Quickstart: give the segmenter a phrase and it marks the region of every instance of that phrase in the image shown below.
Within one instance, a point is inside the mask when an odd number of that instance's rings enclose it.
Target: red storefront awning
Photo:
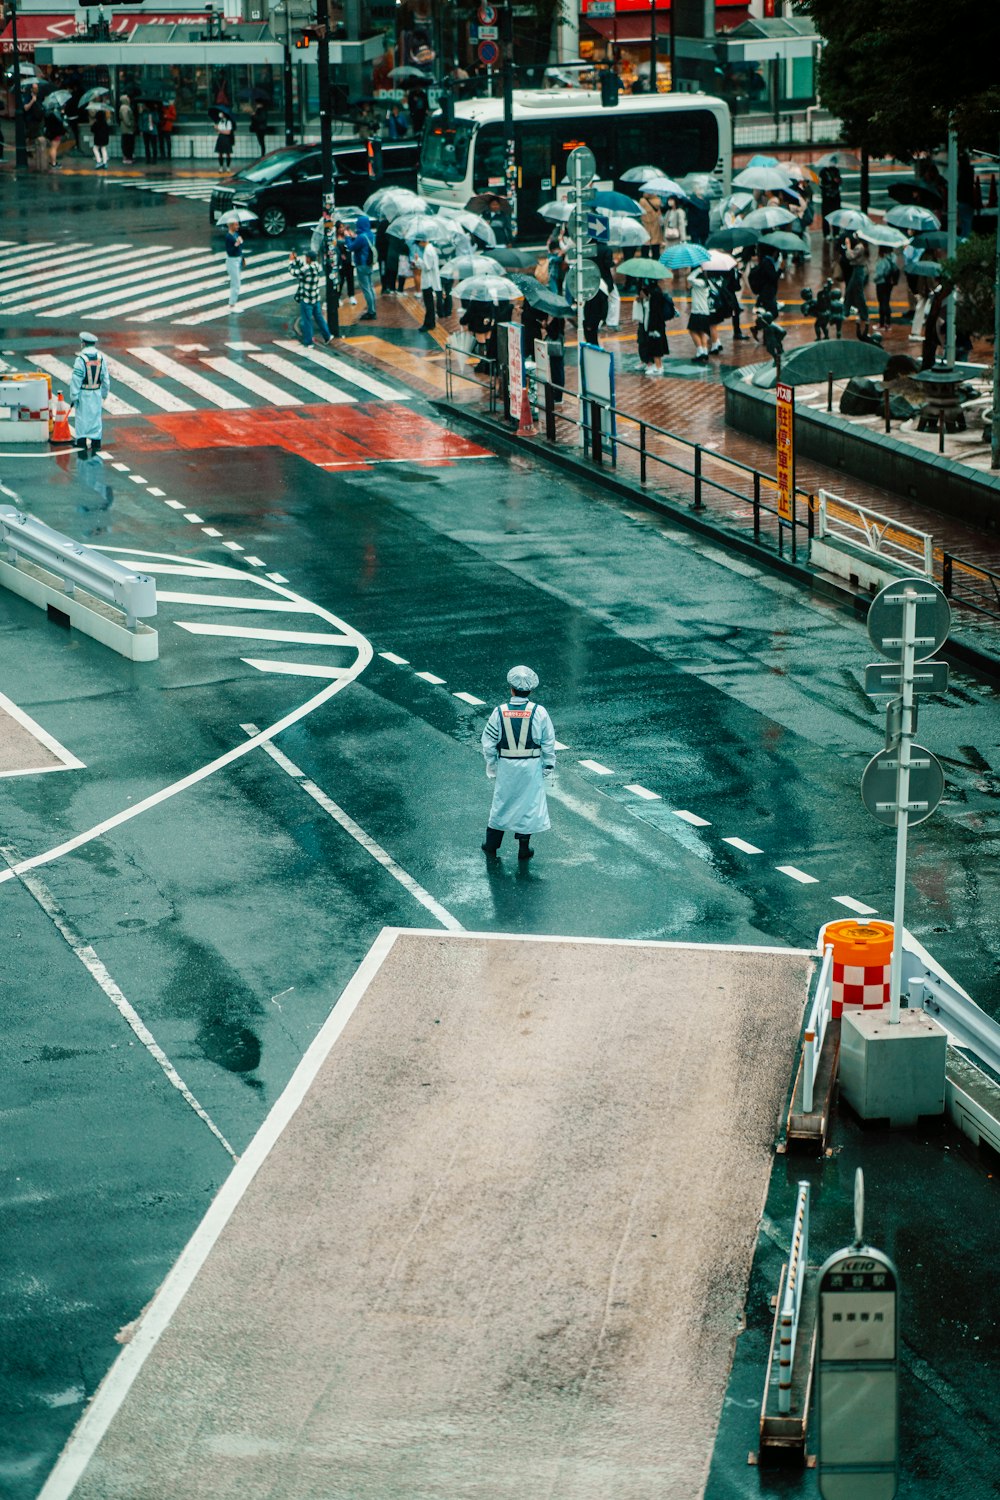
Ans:
[[[581,18],[594,30],[607,39],[622,43],[649,42],[652,26],[652,9],[650,0],[614,0],[614,11],[610,14],[605,13],[611,9],[609,0],[585,0]],[[716,19],[718,32],[728,31],[749,17],[748,0],[716,0]],[[655,0],[657,35],[669,35],[671,0]]]
[[[44,15],[19,13],[17,26],[19,55],[32,56],[36,46],[69,41],[80,32],[86,32],[86,12],[81,11],[79,16],[67,13]],[[207,12],[202,10],[189,13],[148,13],[144,11],[114,14],[108,18],[113,39],[123,40],[139,25],[205,24]],[[0,52],[7,56],[14,51],[10,24],[0,34]]]

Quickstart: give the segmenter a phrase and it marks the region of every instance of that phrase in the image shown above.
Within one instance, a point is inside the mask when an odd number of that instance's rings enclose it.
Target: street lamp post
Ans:
[[[340,337],[339,314],[339,278],[336,254],[334,221],[335,199],[333,176],[332,125],[329,68],[329,18],[326,0],[316,0],[316,14],[318,85],[321,155],[323,226],[323,261],[325,277],[327,322],[334,337]]]
[[[27,169],[28,161],[20,66],[19,46],[17,31],[17,0],[7,0],[4,10],[5,19],[9,16],[11,26],[15,105],[15,165],[17,169]]]
[[[283,45],[283,80],[285,145],[289,146],[293,144],[295,139],[293,104],[293,74],[291,52],[291,17],[290,10],[291,0],[285,0],[284,10],[285,22]]]

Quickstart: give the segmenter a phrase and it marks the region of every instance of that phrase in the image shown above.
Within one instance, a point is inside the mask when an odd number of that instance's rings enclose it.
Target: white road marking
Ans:
[[[554,743],[554,748],[558,751],[566,751],[571,747],[557,740]]]
[[[464,692],[455,692],[451,695],[468,704],[475,706],[480,706],[484,705],[485,701],[471,694]]]
[[[261,348],[254,343],[243,341],[227,341],[226,347],[236,351],[257,351]],[[205,347],[203,346],[191,346],[194,347]]]
[[[149,256],[149,247],[137,252],[127,245],[111,246],[95,249],[86,244],[76,245],[60,246],[60,253],[53,257],[33,261],[31,271],[4,277],[4,294],[0,299],[0,304],[16,301],[20,288],[39,289],[44,276],[44,284],[47,290],[64,285],[77,285],[91,262],[108,260],[110,251],[132,251],[132,257],[139,255]],[[52,279],[52,274],[59,266],[63,269],[56,274],[64,279]],[[72,268],[71,274],[65,275],[67,268]],[[110,263],[118,263],[113,255]]]
[[[181,351],[189,353],[210,353],[209,346],[205,346],[198,343],[192,344],[179,344],[175,346]]]
[[[125,365],[120,361],[109,356],[108,361],[109,372],[113,380],[133,390],[159,409],[166,412],[186,412],[194,409],[188,402],[165,390],[154,382]]]
[[[204,534],[212,538],[219,538],[223,535],[218,529],[208,526],[203,526],[202,529]]]
[[[594,760],[586,759],[581,759],[578,764],[599,775],[605,775],[609,776],[615,774],[613,770]]]
[[[627,784],[624,789],[645,800],[662,800],[660,795],[638,784]]]
[[[252,360],[331,404],[352,404],[357,400],[354,396],[335,387],[306,371],[300,369],[281,356],[261,353],[251,355]]]
[[[379,656],[393,664],[400,665],[408,665],[409,663],[407,659],[388,651],[378,652]]]
[[[422,905],[447,929],[453,932],[464,932],[462,924],[438,902],[341,808],[301,772],[297,772],[302,788],[347,832],[374,858]],[[273,748],[266,739],[260,747],[271,756]],[[246,731],[256,735],[259,731],[252,725],[242,725]],[[296,768],[291,767],[289,774],[296,774]],[[289,762],[283,769],[289,769]]]
[[[12,290],[19,283],[5,282],[5,288],[11,289],[2,309],[3,314],[17,314],[45,309],[41,316],[59,315],[76,307],[81,297],[87,297],[94,284],[113,287],[123,284],[135,285],[136,274],[146,267],[162,260],[162,252],[170,247],[147,246],[140,249],[130,249],[128,253],[103,264],[98,263],[100,257],[83,269],[89,273],[83,277],[73,268],[72,257],[54,279],[45,278],[41,266],[30,276],[19,277],[20,290]]]
[[[433,685],[443,685],[447,680],[428,672],[418,672],[414,675]]]
[[[679,810],[673,809],[673,815],[697,827],[702,827],[711,826],[710,820],[707,820],[687,810]]]
[[[153,297],[144,297],[116,310],[116,316],[134,323],[147,323],[159,318],[172,319],[177,312],[221,302],[224,311],[228,309],[228,283],[220,256],[210,256],[208,260],[218,266],[207,276],[204,268],[196,278],[190,276],[184,280],[194,280],[195,284],[182,291],[180,281],[176,281],[172,289],[164,291]],[[243,275],[244,286],[255,279],[258,284],[271,285],[262,279],[274,270],[273,261],[284,259],[282,252],[272,252],[258,257],[256,266]],[[199,291],[199,287],[215,287],[193,298],[189,294]],[[179,296],[187,299],[180,302],[176,300]],[[202,321],[196,318],[190,322]]]
[[[148,493],[151,495],[157,497],[163,497],[165,492],[159,488],[150,486]]]
[[[219,386],[171,358],[160,350],[146,347],[135,347],[128,350],[129,354],[143,361],[220,408],[227,409],[248,409],[248,403],[224,390]]]
[[[747,854],[754,855],[764,853],[761,849],[738,837],[725,837],[722,841]]]
[[[71,295],[64,291],[56,297],[47,296],[36,304],[39,318],[50,319],[62,318],[69,314],[86,315],[88,320],[97,322],[121,316],[136,306],[148,307],[165,297],[177,297],[180,284],[204,279],[212,257],[203,250],[189,249],[175,252],[172,266],[164,265],[160,256],[146,256],[144,261],[136,259],[131,267],[126,267],[127,274],[114,276],[117,266],[109,267],[110,277],[96,280],[91,278]],[[151,260],[156,260],[151,276],[146,268]],[[136,291],[141,285],[144,295],[136,302]],[[161,288],[172,288],[167,292],[160,292]]]
[[[860,916],[867,916],[876,915],[878,909],[868,905],[849,896],[836,896],[831,899]]]
[[[158,600],[217,608],[229,608],[245,610],[265,610],[292,613],[319,613],[318,608],[307,601],[295,598],[279,599],[260,599],[252,597],[192,593],[188,592],[158,591]],[[245,580],[253,575],[241,574]]]
[[[193,524],[203,524],[203,518],[195,512],[184,512],[184,519]]]
[[[235,552],[243,552],[244,550],[242,545],[232,541],[225,541],[222,545],[229,550]]]
[[[165,505],[171,509],[183,511],[184,507],[183,503],[172,499],[165,499]]]
[[[84,943],[39,877],[22,869],[25,863],[17,850],[10,846],[3,846],[0,851],[11,873],[20,871],[18,878],[53,923],[71,949],[163,1071],[168,1080],[210,1130],[233,1160],[238,1161],[238,1155],[184,1082],[143,1021],[112,978],[91,945]]]
[[[244,560],[249,564],[254,567],[262,568],[266,566],[264,560],[256,556],[247,554]]]
[[[349,646],[353,644],[350,637],[343,634],[323,633],[212,624],[177,620],[176,625],[192,634],[215,637],[287,642],[320,646]]]
[[[63,383],[67,392],[72,378],[71,368],[53,356],[43,353],[26,356],[27,362],[57,376]],[[118,397],[112,392],[105,400],[105,409],[110,416],[129,416],[138,414],[138,409]],[[109,360],[109,372],[112,366]]]
[[[297,353],[313,363],[334,373],[380,399],[398,401],[411,399],[411,395],[392,388],[367,373],[341,359],[313,348],[307,348],[292,341],[274,340],[276,346]]]
[[[112,464],[112,467],[117,471],[129,473],[130,466],[119,461]]]
[[[806,873],[791,865],[781,865],[774,867],[780,872],[792,879],[803,884],[819,883],[817,878]]]
[[[246,389],[262,397],[271,404],[277,406],[297,406],[302,404],[300,398],[263,379],[253,371],[230,359],[223,357],[202,358],[202,363]]]
[[[288,579],[279,573],[275,572],[269,572],[264,576],[273,581],[279,583],[287,583]]]
[[[131,482],[143,485],[147,485],[148,481],[142,476],[133,473],[129,475]]]
[[[0,709],[26,729],[36,740],[58,758],[61,764],[57,766],[47,766],[23,770],[13,770],[0,773],[5,777],[40,774],[46,772],[64,769],[86,769],[85,764],[65,748],[47,731],[22,709],[4,694],[0,692]]]
[[[241,658],[244,663],[263,673],[269,672],[286,675],[336,680],[344,676],[349,669],[321,664],[296,663],[265,659]]]
[[[152,317],[169,317],[176,326],[197,326],[209,321],[232,315],[235,310],[228,304],[228,284],[221,283],[222,270],[220,266],[220,288],[218,292],[161,309],[157,312],[145,315],[132,321],[150,321]],[[291,284],[284,271],[276,276],[271,274],[275,269],[273,264],[259,265],[243,274],[238,310],[243,311],[260,303],[291,297]],[[268,290],[261,296],[247,297],[247,290],[281,288],[277,290]],[[192,316],[179,317],[175,314],[205,307],[209,309]],[[269,258],[281,260],[285,258],[281,252]]]

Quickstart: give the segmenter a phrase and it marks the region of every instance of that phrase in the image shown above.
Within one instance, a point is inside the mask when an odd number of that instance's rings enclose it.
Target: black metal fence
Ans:
[[[1000,575],[981,566],[970,563],[946,551],[942,555],[942,587],[946,596],[956,604],[1000,622]]]

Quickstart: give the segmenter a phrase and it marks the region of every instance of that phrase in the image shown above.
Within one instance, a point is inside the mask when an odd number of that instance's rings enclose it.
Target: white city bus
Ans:
[[[536,212],[540,204],[556,196],[556,187],[565,177],[567,156],[577,146],[586,145],[595,153],[598,180],[620,187],[620,175],[634,165],[655,165],[675,178],[694,171],[716,176],[727,194],[730,186],[732,143],[730,112],[725,101],[708,95],[683,93],[659,95],[621,96],[617,107],[603,107],[597,91],[517,91],[513,95],[513,126],[516,149],[519,239],[538,240],[549,228]],[[447,128],[443,113],[435,113],[426,121],[421,146],[418,191],[433,203],[463,206],[472,195],[492,189],[503,192],[507,133],[500,99],[456,102],[453,128]]]

